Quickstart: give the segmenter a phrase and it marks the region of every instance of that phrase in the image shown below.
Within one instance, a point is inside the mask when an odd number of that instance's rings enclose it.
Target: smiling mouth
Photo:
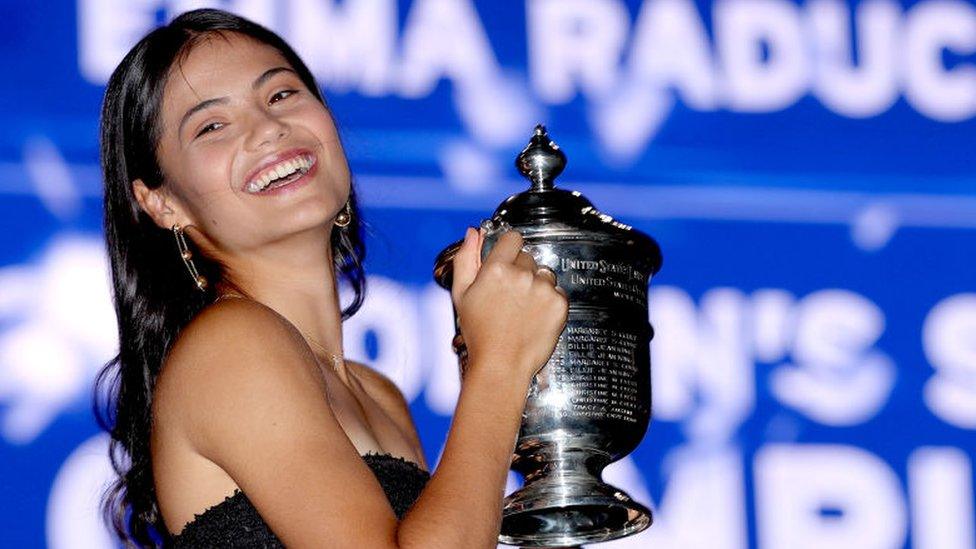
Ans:
[[[248,193],[259,194],[285,186],[299,179],[310,172],[316,163],[316,156],[307,153],[286,161],[272,168],[260,176],[248,183],[245,189]]]

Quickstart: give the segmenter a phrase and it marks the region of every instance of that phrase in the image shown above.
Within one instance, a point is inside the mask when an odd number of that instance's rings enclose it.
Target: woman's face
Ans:
[[[330,112],[315,98],[277,49],[236,33],[225,33],[226,41],[219,36],[208,36],[195,45],[183,63],[174,64],[163,92],[161,113],[162,131],[156,154],[166,180],[160,188],[167,203],[148,201],[157,205],[156,221],[168,228],[171,223],[194,226],[204,234],[189,233],[216,254],[229,255],[257,248],[301,231],[328,231],[336,214],[344,205],[350,189],[349,169]],[[304,171],[309,164],[282,163],[281,158],[315,162],[306,175],[271,192],[254,188],[266,183],[273,166]],[[168,212],[168,218],[157,213]]]

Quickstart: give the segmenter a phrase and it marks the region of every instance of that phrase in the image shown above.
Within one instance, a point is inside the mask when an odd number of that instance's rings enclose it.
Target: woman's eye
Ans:
[[[298,90],[289,89],[287,90],[282,90],[276,93],[272,96],[272,99],[281,95],[282,94],[288,94],[286,97],[298,92]],[[271,101],[274,102],[276,101]]]
[[[222,124],[218,122],[214,122],[214,123],[207,124],[207,125],[200,129],[202,130],[197,134],[197,138],[198,137],[206,133],[209,133],[209,128],[211,128],[220,124]]]

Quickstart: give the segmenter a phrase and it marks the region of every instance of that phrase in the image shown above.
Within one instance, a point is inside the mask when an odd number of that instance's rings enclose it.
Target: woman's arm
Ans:
[[[186,326],[167,360],[156,391],[167,401],[181,403],[175,410],[167,405],[166,420],[180,425],[197,452],[221,467],[244,491],[272,530],[290,547],[317,547],[327,542],[332,547],[415,548],[495,547],[500,523],[501,500],[531,376],[550,355],[567,317],[568,303],[563,293],[555,291],[552,276],[535,272],[535,261],[521,251],[522,237],[514,232],[501,236],[482,267],[476,260],[476,240],[469,231],[456,264],[453,294],[470,355],[458,404],[441,462],[410,512],[398,523],[381,488],[332,413],[315,359],[294,326],[268,307],[248,300],[231,300],[211,306]]]
[[[522,251],[523,239],[517,231],[510,231],[500,236],[483,265],[480,259],[482,236],[469,228],[453,262],[452,297],[468,353],[468,361],[459,399],[442,459],[428,486],[406,517],[398,532],[401,545],[409,546],[418,539],[437,540],[437,547],[496,547],[501,520],[502,498],[531,378],[551,354],[567,318],[568,304],[565,292],[555,287],[555,278],[551,271],[538,272],[534,259]]]
[[[493,548],[497,546],[504,492],[528,387],[511,381],[479,376],[479,371],[489,370],[488,365],[470,364],[471,374],[463,384],[443,454],[436,470],[424,491],[401,523],[397,537],[402,547]],[[417,540],[432,540],[417,545]]]
[[[444,455],[438,468],[412,510],[398,523],[381,487],[339,425],[328,404],[324,384],[318,374],[316,363],[294,328],[272,310],[251,300],[228,300],[207,309],[186,328],[170,354],[157,388],[157,398],[179,403],[179,409],[167,406],[167,420],[178,420],[196,450],[222,468],[238,484],[273,531],[288,547],[362,547],[379,548],[496,547],[501,497],[527,388],[517,382],[488,378],[466,381]]]

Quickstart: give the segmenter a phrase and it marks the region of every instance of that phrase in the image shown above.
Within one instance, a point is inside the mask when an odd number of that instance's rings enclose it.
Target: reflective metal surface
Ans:
[[[557,284],[566,291],[570,304],[568,321],[549,360],[532,380],[511,467],[525,476],[524,486],[506,498],[500,542],[511,545],[565,547],[611,540],[642,531],[652,523],[651,511],[620,490],[600,480],[603,468],[636,449],[650,422],[651,401],[649,344],[654,332],[648,321],[647,288],[651,278],[660,268],[662,259],[659,247],[651,237],[600,212],[581,194],[554,187],[554,180],[567,164],[565,156],[540,125],[515,164],[531,184],[531,189],[508,197],[482,225],[487,230],[481,257],[485,258],[502,232],[514,227],[524,236],[525,249],[557,275]],[[461,244],[460,240],[443,250],[435,262],[434,277],[441,286],[449,290],[452,282],[451,262]],[[452,342],[463,373],[468,359],[459,329]]]

